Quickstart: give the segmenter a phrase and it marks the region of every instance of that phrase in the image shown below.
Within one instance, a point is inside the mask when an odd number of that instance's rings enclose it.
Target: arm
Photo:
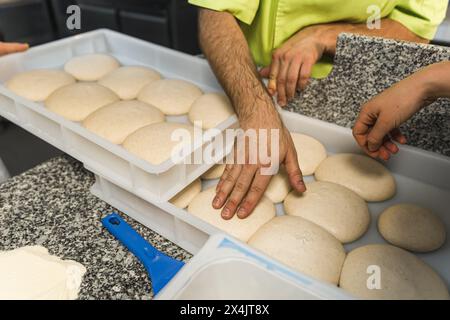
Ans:
[[[366,103],[362,108],[359,116],[353,128],[353,134],[357,142],[366,153],[374,158],[378,157],[384,160],[388,160],[392,155],[398,152],[398,148],[394,142],[402,144],[406,143],[406,139],[399,129],[400,125],[409,119],[423,108],[438,98],[445,97],[450,98],[450,62],[446,61],[426,67],[388,89]]]
[[[284,127],[273,103],[261,80],[251,56],[246,40],[234,17],[226,12],[218,12],[201,8],[199,19],[199,37],[201,47],[219,81],[230,98],[239,118],[240,125],[243,130],[252,129],[278,129],[280,134],[279,149],[280,153],[279,160],[285,165],[293,187],[301,192],[305,190],[300,169],[299,170],[296,152],[289,134]],[[216,190],[217,195],[213,201],[213,207],[217,209],[223,208],[222,217],[226,219],[231,219],[237,210],[239,218],[245,218],[251,213],[270,182],[271,176],[262,175],[260,171],[260,165],[242,164],[228,164]]]

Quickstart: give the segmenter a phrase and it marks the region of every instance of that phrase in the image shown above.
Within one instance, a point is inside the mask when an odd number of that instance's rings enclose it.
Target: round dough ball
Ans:
[[[357,154],[338,154],[327,158],[320,164],[315,173],[315,178],[320,181],[327,181],[336,183],[344,186],[350,189],[367,201],[382,201],[390,199],[395,195],[396,189],[396,183],[394,178],[390,172],[380,163],[369,157]]]
[[[115,92],[122,100],[129,100],[136,99],[139,93],[144,86],[154,81],[161,79],[161,75],[156,71],[147,67],[135,66],[124,66],[116,69],[99,80],[99,83]]]
[[[201,192],[202,187],[201,180],[197,179],[184,189],[172,198],[169,202],[178,207],[182,209],[186,208],[195,196]]]
[[[303,134],[295,133],[291,132],[291,136],[297,153],[298,160],[302,174],[306,176],[314,174],[315,170],[323,160],[327,157],[327,153],[325,148],[322,143],[315,139],[309,136]]]
[[[221,209],[214,209],[212,206],[212,202],[216,194],[215,187],[211,187],[197,195],[191,202],[188,207],[188,212],[209,223],[217,228],[226,232],[238,239],[245,242],[262,226],[271,219],[274,218],[276,214],[274,204],[263,196],[251,215],[244,219],[238,218],[236,214],[230,220],[226,220],[221,217]]]
[[[113,92],[107,88],[95,83],[75,83],[70,85],[62,87],[51,94],[45,101],[45,106],[50,110],[60,115],[69,120],[76,121],[82,121],[91,114],[91,113],[104,106],[110,104],[119,100],[119,97]]]
[[[341,270],[345,257],[345,251],[341,243],[334,237],[319,226],[303,218],[291,216],[280,216],[273,219],[262,227],[253,235],[249,241],[249,245],[282,262],[294,269],[317,279],[335,284],[338,283]]]
[[[235,113],[230,101],[226,95],[219,93],[209,93],[201,96],[193,103],[189,112],[188,116],[191,123],[194,124],[195,121],[199,121],[201,124],[201,128],[206,129],[217,127],[221,123],[226,120],[230,117],[235,114]]]
[[[138,96],[138,100],[154,105],[167,115],[182,115],[188,113],[195,100],[202,95],[202,91],[195,85],[187,81],[175,79],[164,79],[155,81],[145,86],[140,92]]]
[[[348,254],[343,266],[339,285],[343,289],[357,297],[365,299],[383,299],[394,300],[403,299],[407,300],[414,299],[450,299],[449,294],[445,283],[435,271],[424,262],[414,255],[402,249],[390,245],[376,244],[372,244],[355,249]],[[372,289],[367,288],[369,284]]]
[[[286,197],[291,189],[291,187],[288,175],[284,167],[280,167],[278,174],[274,175],[271,180],[265,192],[265,196],[269,198],[273,203],[279,203],[283,201]]]
[[[120,101],[110,104],[99,109],[88,116],[83,122],[84,127],[105,139],[106,139],[115,144],[122,144],[126,137],[128,136],[138,129],[151,124],[165,121],[165,115],[157,108],[140,101],[134,100],[129,100],[127,101]]]
[[[201,177],[201,179],[208,180],[212,180],[217,179],[221,177],[225,169],[226,165],[224,164],[218,164],[216,165],[215,165],[210,169],[204,173]]]
[[[284,209],[287,214],[302,217],[322,227],[336,237],[340,242],[345,243],[354,241],[362,236],[368,229],[370,222],[370,214],[366,202],[354,192],[347,188],[340,185],[328,182],[312,182],[306,184],[307,191],[301,194],[293,190],[286,198],[284,202]]]
[[[435,250],[439,248],[444,244],[446,237],[446,231],[445,226],[439,217],[429,210],[412,204],[397,204],[386,209],[380,216],[378,222],[378,229],[384,239],[394,245],[411,251],[420,252],[427,252]]]
[[[61,70],[54,70],[39,69],[28,71],[17,74],[7,81],[5,85],[8,89],[20,96],[33,101],[43,101],[48,98],[48,96],[56,90],[64,86],[75,83],[75,79],[67,73]]]
[[[170,122],[163,122],[161,123],[152,124],[139,129],[125,139],[123,145],[126,150],[140,158],[154,165],[158,165],[171,158],[173,152],[177,152],[176,148],[181,144],[181,141],[173,141],[171,136],[174,131],[180,129],[187,130],[191,136],[191,142],[193,145],[194,135],[194,127],[190,125]]]
[[[103,54],[87,54],[85,55],[77,56],[67,61],[64,67],[65,71],[73,76],[80,81],[96,81],[100,79],[120,66],[119,62],[113,57],[109,55]]]

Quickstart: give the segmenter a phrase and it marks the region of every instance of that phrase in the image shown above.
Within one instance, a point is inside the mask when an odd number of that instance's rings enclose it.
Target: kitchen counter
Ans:
[[[80,299],[148,299],[152,297],[150,282],[144,269],[134,256],[130,253],[101,226],[101,218],[116,210],[89,193],[89,189],[95,178],[78,162],[67,156],[63,156],[48,161],[0,185],[0,250],[9,250],[28,245],[44,245],[51,253],[66,259],[73,259],[83,264],[87,269],[80,292]],[[386,40],[371,40],[367,38],[344,35],[340,40],[333,73],[326,79],[313,81],[306,91],[288,106],[290,110],[344,126],[351,127],[361,103],[412,72],[423,65],[450,58],[450,49],[434,47],[423,47],[414,44],[398,43]],[[422,112],[404,127],[410,144],[450,156],[450,101],[441,100]],[[186,261],[190,258],[189,254],[172,243],[121,214],[129,223],[158,249],[175,258]]]

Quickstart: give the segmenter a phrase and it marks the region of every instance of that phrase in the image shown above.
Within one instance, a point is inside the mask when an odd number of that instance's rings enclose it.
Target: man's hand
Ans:
[[[322,57],[326,49],[321,37],[320,27],[312,26],[303,29],[293,36],[280,47],[273,52],[271,65],[260,70],[261,77],[269,78],[268,91],[273,97],[277,92],[277,100],[279,105],[283,107],[294,97],[297,89],[304,90],[311,76],[312,68]]]
[[[235,164],[228,164],[216,188],[216,195],[212,204],[214,208],[219,209],[223,207],[222,216],[225,219],[231,219],[237,211],[238,218],[245,218],[250,215],[263,195],[272,177],[261,172],[262,166],[266,167],[271,165],[263,165],[259,162],[256,164],[249,164],[248,159],[252,157],[248,152],[257,152],[257,150],[252,150],[246,147],[245,164],[240,164],[235,161]],[[303,180],[302,174],[298,164],[297,155],[293,142],[289,133],[282,124],[279,116],[274,114],[273,116],[253,117],[247,121],[241,121],[241,127],[244,131],[248,129],[258,130],[261,129],[269,130],[266,135],[270,138],[270,130],[278,130],[279,134],[279,141],[272,142],[268,138],[268,143],[267,150],[271,150],[271,143],[279,143],[279,156],[278,161],[285,166],[291,184],[296,191],[303,192],[306,190]],[[236,155],[237,150],[235,147],[235,159]]]
[[[0,42],[0,56],[13,53],[18,52],[26,51],[29,47],[29,45],[24,43],[10,43]]]

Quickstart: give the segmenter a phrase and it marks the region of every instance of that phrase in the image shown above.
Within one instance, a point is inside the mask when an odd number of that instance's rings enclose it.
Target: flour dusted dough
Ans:
[[[291,189],[291,185],[290,184],[288,175],[284,167],[280,167],[277,174],[273,176],[265,192],[265,196],[269,198],[273,203],[279,203],[283,201],[286,197]]]
[[[345,243],[354,241],[360,237],[367,231],[370,221],[370,214],[366,202],[354,192],[347,188],[340,185],[328,182],[312,182],[306,184],[307,191],[303,193],[292,191],[286,198],[284,202],[285,212],[290,215],[299,216],[319,225],[336,237],[340,242]]]
[[[166,122],[152,124],[139,129],[125,139],[123,146],[131,153],[145,160],[154,165],[157,165],[171,158],[172,152],[176,152],[176,148],[181,142],[172,140],[172,133],[178,129],[185,129],[190,135],[192,144],[194,140],[194,127],[190,125],[178,123]]]
[[[300,217],[288,216],[280,216],[273,219],[262,227],[253,235],[249,241],[249,245],[284,263],[294,269],[317,279],[335,284],[338,283],[341,270],[345,257],[345,251],[341,243],[334,237],[318,225]]]
[[[50,255],[45,247],[38,246],[29,246],[13,250],[0,252],[0,300],[62,300],[77,299],[82,279],[86,271],[84,266],[74,261],[68,260],[62,260],[55,256]]]
[[[24,72],[17,74],[7,81],[5,85],[6,87],[18,95],[33,101],[43,101],[52,93],[60,87],[74,83],[75,79],[70,75],[62,70],[57,70],[38,69]]]
[[[105,54],[88,54],[74,57],[67,62],[64,67],[65,71],[73,76],[80,81],[96,81],[100,79],[120,66],[119,62],[113,57],[109,55]]]
[[[396,189],[396,182],[390,172],[381,164],[375,160],[366,156],[355,154],[336,154],[324,160],[317,169],[315,173],[315,178],[320,181],[328,181],[340,184],[352,190],[367,201],[383,201],[389,199],[395,195]]]
[[[139,93],[144,86],[152,82],[161,78],[161,75],[156,71],[147,67],[135,66],[124,66],[116,69],[99,80],[99,83],[115,92],[122,100],[127,100],[136,99]]]
[[[138,100],[154,105],[167,115],[180,115],[188,113],[194,101],[202,95],[202,91],[195,85],[187,81],[175,79],[164,79],[160,80],[154,81],[144,87],[138,95]]]
[[[186,208],[195,196],[201,192],[202,185],[201,184],[201,180],[197,179],[171,199],[170,202],[174,205],[182,209]]]
[[[218,164],[216,165],[215,165],[201,176],[202,179],[206,180],[210,180],[217,179],[221,177],[225,169],[226,165],[224,164]]]
[[[98,84],[94,83],[84,83],[80,82],[63,87],[52,93],[45,101],[45,105],[49,110],[58,114],[69,120],[76,121],[82,121],[93,112],[104,106],[119,100],[119,97],[109,89]]]
[[[165,118],[164,114],[157,108],[140,101],[134,100],[129,100],[127,101],[118,101],[101,108],[89,115],[83,122],[84,127],[91,131],[115,144],[122,144],[125,138],[141,127],[155,123],[163,122]]]
[[[212,202],[215,195],[215,187],[211,187],[197,195],[191,202],[188,207],[188,212],[194,215],[216,227],[230,234],[240,240],[245,242],[263,225],[276,216],[275,208],[271,201],[264,197],[260,201],[250,216],[244,219],[240,219],[235,214],[231,220],[224,220],[221,216],[221,210],[214,209],[212,206]]]
[[[340,280],[340,287],[357,297],[365,299],[403,299],[407,300],[414,299],[449,299],[449,294],[446,286],[444,282],[434,270],[424,262],[414,255],[402,249],[390,245],[376,244],[372,244],[355,249],[348,254],[343,267]],[[381,289],[368,289],[368,283],[372,287],[377,284],[370,276],[375,279],[376,275],[373,271],[379,266],[379,276]]]
[[[192,124],[197,121],[201,123],[201,127],[204,129],[208,129],[216,127],[221,123],[226,120],[230,117],[235,113],[230,101],[227,96],[221,93],[208,93],[199,97],[192,105],[188,115],[189,119]]]
[[[325,148],[322,143],[315,139],[309,136],[303,134],[295,133],[291,132],[291,136],[297,152],[298,160],[302,174],[306,176],[314,174],[315,170],[323,160],[327,157],[327,153]]]
[[[384,239],[394,245],[411,251],[420,252],[427,252],[435,250],[442,246],[446,238],[446,233],[445,226],[439,217],[429,210],[416,205],[403,203],[395,205],[388,208],[380,215],[378,222],[378,229]]]

